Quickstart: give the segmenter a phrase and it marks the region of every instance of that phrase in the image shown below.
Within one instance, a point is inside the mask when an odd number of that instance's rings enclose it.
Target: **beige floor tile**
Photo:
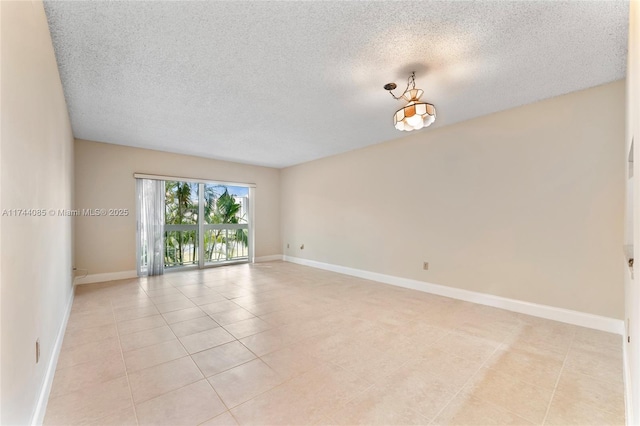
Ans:
[[[485,338],[491,338],[499,340],[502,340],[512,335],[516,327],[512,322],[505,320],[498,320],[491,318],[474,317],[472,314],[468,319],[461,321],[453,317],[447,325],[451,327],[456,331]]]
[[[208,379],[227,407],[232,408],[256,396],[269,390],[282,383],[285,380],[260,359],[256,359],[213,376]]]
[[[422,358],[405,364],[400,368],[409,371],[414,371],[418,374],[423,373],[430,375],[437,375],[445,378],[450,386],[459,390],[469,381],[482,365],[481,361],[467,359],[445,353],[437,349],[433,349],[423,354]]]
[[[515,377],[500,373],[491,369],[483,368],[473,378],[465,389],[465,393],[472,397],[500,407],[534,423],[541,424],[544,419],[554,389],[540,388],[522,381]]]
[[[140,425],[165,425],[169,426],[180,425],[197,425],[226,411],[226,408],[209,384],[206,380],[201,380],[136,405],[138,420]]]
[[[544,412],[548,424],[622,424],[624,420],[621,337],[592,330],[284,262],[229,266],[77,287],[46,417],[47,424],[136,424],[132,393],[141,414],[141,423],[299,425],[368,424],[529,424],[529,420],[541,423]],[[129,375],[110,380],[113,374],[122,374],[124,355]],[[226,406],[212,387],[216,386],[232,410]],[[548,402],[557,382],[553,400]]]
[[[563,359],[556,354],[537,350],[510,350],[498,349],[487,362],[486,366],[493,369],[515,377],[519,377],[523,381],[541,387],[552,390],[555,386],[563,365]]]
[[[79,329],[96,327],[108,325],[113,325],[115,322],[113,311],[109,307],[98,311],[84,311],[80,313],[72,313],[69,318],[67,326],[67,330],[77,330]]]
[[[190,357],[185,357],[171,361],[141,370],[135,371],[128,375],[134,402],[137,404],[197,381],[203,378],[202,374]]]
[[[201,426],[237,426],[238,424],[234,417],[233,417],[229,411],[225,412],[201,424]]]
[[[236,338],[239,339],[265,331],[273,327],[264,321],[257,318],[252,318],[244,320],[229,324],[223,327]]]
[[[616,413],[611,413],[599,410],[587,402],[577,401],[572,397],[570,397],[556,393],[553,399],[545,421],[545,425],[556,426],[566,426],[570,425],[583,426],[599,426],[606,425],[608,426],[625,425],[625,417],[623,411]]]
[[[65,425],[89,423],[97,419],[103,418],[113,413],[126,409],[131,406],[131,396],[126,377],[121,377],[91,387],[50,399],[48,403],[46,415],[44,421],[44,425]]]
[[[434,418],[459,391],[459,387],[449,382],[446,377],[440,376],[433,372],[427,373],[415,368],[407,368],[403,367],[377,385],[383,394],[387,395],[390,399],[402,401],[406,407],[417,412],[419,414],[428,419]]]
[[[373,386],[360,394],[338,411],[330,414],[332,421],[329,423],[341,425],[425,425],[429,423],[429,419],[422,416],[415,411],[411,409],[403,398],[387,394],[383,389]]]
[[[159,313],[155,306],[151,305],[150,306],[138,307],[132,309],[116,310],[114,312],[115,317],[118,322],[124,321],[156,315]]]
[[[257,355],[262,356],[269,353],[283,348],[290,345],[294,344],[296,340],[277,329],[272,329],[243,338],[238,340],[244,345]]]
[[[165,326],[166,322],[161,315],[154,315],[153,316],[145,317],[121,322],[117,323],[119,335],[123,335],[138,332],[154,328]]]
[[[606,342],[602,344],[597,344],[598,338],[591,342],[584,339],[581,341],[576,338],[572,343],[571,348],[571,352],[575,353],[578,352],[587,352],[599,354],[610,359],[618,359],[622,361],[622,353],[621,348],[623,347],[622,336],[617,336],[621,339],[617,343],[613,344]]]
[[[446,407],[431,424],[435,426],[446,425],[452,425],[469,426],[474,425],[491,426],[510,425],[517,426],[532,425],[534,424],[516,415],[509,411],[489,403],[482,401],[467,394],[462,393],[449,403]]]
[[[599,379],[612,382],[621,385],[623,381],[623,363],[621,353],[603,353],[590,350],[574,348],[572,347],[568,353],[565,365],[565,370],[569,372],[574,372],[592,376]]]
[[[234,337],[221,327],[220,327],[179,338],[180,340],[190,354],[194,354],[201,351],[235,340]]]
[[[160,313],[166,313],[194,307],[196,305],[189,300],[185,298],[185,300],[180,300],[168,302],[155,305]]]
[[[564,355],[567,351],[573,340],[577,327],[572,325],[546,320],[548,321],[540,322],[531,325],[525,324],[516,327],[512,336],[508,340],[526,342],[532,346],[541,349],[557,352]]]
[[[73,330],[69,330],[65,333],[62,348],[63,351],[72,347],[80,345],[117,337],[117,329],[114,323],[101,326]]]
[[[573,347],[595,351],[602,350],[619,352],[622,345],[622,336],[615,334],[581,327],[577,327],[577,329],[572,346]]]
[[[217,293],[212,292],[212,294],[208,294],[190,298],[191,302],[199,306],[204,305],[210,304],[216,302],[228,300],[225,297]]]
[[[190,298],[205,296],[213,294],[218,294],[210,289],[210,288],[203,284],[193,284],[179,287],[179,291],[186,296]]]
[[[172,284],[168,280],[160,281],[143,281],[145,278],[141,278],[139,282],[140,287],[146,292],[159,290],[169,288],[174,288]]]
[[[104,357],[98,362],[90,361],[65,368],[56,370],[50,396],[52,398],[69,393],[73,392],[121,377],[125,376],[125,366],[119,353],[115,355]]]
[[[568,351],[571,341],[565,343],[567,345],[551,344],[546,343],[542,340],[534,342],[520,338],[519,334],[515,334],[505,339],[503,343],[499,349],[505,351],[511,351],[529,353],[544,355],[546,357],[554,358],[559,361],[563,361]]]
[[[463,333],[457,333],[453,332],[439,339],[432,344],[433,347],[449,354],[476,361],[483,362],[489,358],[501,344],[500,340],[493,339],[474,336]]]
[[[108,296],[100,296],[100,297],[89,295],[76,294],[74,300],[71,310],[71,315],[73,315],[85,312],[96,312],[100,310],[109,311],[107,310],[112,309],[110,300]]]
[[[101,362],[102,360],[120,356],[120,347],[117,337],[104,340],[78,345],[61,352],[58,359],[57,369],[67,368],[72,366],[89,362]]]
[[[165,342],[159,343],[123,353],[127,371],[131,372],[156,365],[183,357],[188,355],[181,343],[176,339]]]
[[[267,300],[262,300],[261,294],[259,293],[254,295],[237,298],[233,299],[233,303],[241,307],[250,311],[255,315],[263,315],[277,311],[291,308],[291,305],[287,306],[283,306],[283,304],[278,302],[274,303]],[[264,305],[264,309],[260,308]]]
[[[177,288],[171,287],[164,287],[166,288],[161,288],[154,290],[147,290],[146,293],[150,298],[160,296],[175,294],[181,294],[181,293]]]
[[[353,335],[349,330],[345,330],[341,327],[334,327],[333,332],[330,330],[325,330],[320,334],[306,338],[300,342],[300,346],[305,348],[308,353],[313,356],[324,361],[331,361],[337,359],[348,350],[347,344],[353,346]]]
[[[321,366],[323,362],[315,358],[299,348],[287,347],[261,356],[262,360],[281,376],[287,379],[294,377],[317,367]]]
[[[240,308],[230,311],[222,312],[210,314],[211,318],[212,318],[219,324],[223,326],[256,317],[254,315],[245,309]]]
[[[154,304],[157,305],[177,301],[188,301],[189,299],[184,295],[178,291],[174,293],[164,294],[150,297]]]
[[[230,278],[221,278],[211,281],[207,281],[205,284],[209,289],[218,293],[226,291],[241,290],[243,287],[233,284],[232,279]]]
[[[171,324],[208,315],[198,307],[193,307],[170,312],[162,314],[162,315],[168,324]]]
[[[235,341],[230,342],[193,354],[192,357],[194,361],[200,369],[203,374],[207,377],[217,374],[236,366],[255,359],[255,355],[239,342]]]
[[[312,425],[322,422],[326,417],[317,409],[316,409],[305,400],[301,399],[295,392],[295,387],[289,383],[285,383],[242,404],[230,410],[231,413],[240,425]]]
[[[177,337],[182,337],[219,327],[219,324],[207,316],[203,316],[205,317],[201,317],[176,323],[170,325],[170,327],[173,331]]]
[[[566,397],[563,399],[573,399],[588,404],[597,409],[614,413],[619,413],[624,412],[625,407],[623,387],[616,383],[602,380],[589,376],[564,370],[561,376],[556,389],[556,395]]]
[[[188,272],[186,272],[182,274],[172,274],[170,279],[171,285],[179,289],[183,287],[191,287],[196,286],[203,287],[199,284],[200,278],[193,276]]]
[[[168,341],[176,339],[176,337],[172,330],[166,325],[163,326],[120,336],[120,343],[123,351],[125,352]]]
[[[228,300],[223,301],[215,302],[199,306],[201,309],[210,315],[222,312],[237,310],[240,307],[236,304]]]
[[[363,391],[371,386],[371,382],[361,378],[335,365],[325,364],[297,376],[282,385],[288,387],[290,395],[296,394],[302,405],[306,407],[306,411],[314,418],[320,415],[327,416],[339,409]]]
[[[138,426],[136,415],[133,406],[127,408],[127,409],[116,411],[102,418],[89,421],[85,424],[95,426]]]
[[[280,326],[297,322],[302,319],[308,318],[307,313],[307,309],[302,311],[296,307],[289,309],[268,313],[261,315],[260,314],[260,318],[275,327],[279,327]]]
[[[229,299],[235,299],[237,298],[249,296],[251,294],[249,291],[243,290],[232,290],[228,291],[221,291],[220,294]]]
[[[150,306],[154,305],[150,298],[143,295],[132,297],[129,294],[124,296],[120,296],[116,298],[111,298],[111,304],[114,310],[125,310]]]

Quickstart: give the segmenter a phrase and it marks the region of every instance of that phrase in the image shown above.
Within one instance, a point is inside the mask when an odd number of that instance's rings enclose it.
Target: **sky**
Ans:
[[[228,190],[229,194],[236,196],[243,197],[248,197],[249,189],[248,187],[233,186],[227,185],[214,185],[215,190],[216,194],[221,195],[224,191],[225,186]],[[191,196],[193,202],[197,203],[198,199],[198,183],[192,183]]]

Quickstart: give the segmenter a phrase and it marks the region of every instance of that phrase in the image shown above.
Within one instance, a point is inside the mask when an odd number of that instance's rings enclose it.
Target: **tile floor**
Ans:
[[[609,334],[283,262],[275,262],[167,274],[157,277],[78,286],[57,368],[45,418],[45,425],[200,425],[308,425],[325,424],[347,425],[470,424],[623,425],[625,420],[622,374],[621,337]]]

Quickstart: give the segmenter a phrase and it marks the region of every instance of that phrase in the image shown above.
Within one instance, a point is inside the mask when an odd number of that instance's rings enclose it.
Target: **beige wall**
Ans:
[[[283,251],[286,255],[443,285],[616,318],[623,318],[623,272],[620,267],[623,232],[624,188],[624,81],[620,81],[445,127],[418,132],[402,139],[281,170]],[[430,270],[422,270],[423,261],[429,261]]]
[[[0,144],[1,160],[1,209],[69,209],[72,205],[73,170],[73,139],[53,49],[42,2],[2,2],[0,6],[1,24],[1,127]],[[72,220],[67,217],[0,217],[2,232],[0,239],[1,283],[1,424],[27,424],[31,422],[48,365],[52,357],[55,339],[63,322],[72,290]],[[35,364],[35,342],[38,337],[41,343],[41,360]]]
[[[126,208],[132,213],[126,217],[76,217],[76,249],[75,264],[78,268],[87,269],[89,274],[109,273],[136,270],[136,218],[135,185],[134,172],[256,184],[255,197],[255,257],[281,254],[280,226],[279,169],[247,165],[183,155],[80,140],[75,141],[75,204],[77,209],[114,208]]]

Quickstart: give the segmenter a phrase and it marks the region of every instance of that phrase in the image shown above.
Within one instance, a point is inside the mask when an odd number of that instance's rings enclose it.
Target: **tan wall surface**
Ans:
[[[142,173],[256,184],[255,217],[255,257],[281,254],[280,226],[279,169],[254,166],[163,152],[81,140],[75,140],[75,203],[77,209],[114,208],[129,209],[130,213],[128,217],[77,217],[75,239],[76,249],[75,264],[78,268],[87,269],[89,274],[129,271],[136,269],[136,205],[134,172]]]
[[[69,209],[72,205],[73,173],[73,138],[44,9],[41,1],[11,2],[1,1],[0,5],[1,25],[1,137],[0,147],[1,157],[1,209]],[[1,283],[1,366],[1,425],[30,424],[48,365],[52,357],[55,340],[63,321],[72,290],[72,220],[68,217],[0,216],[2,231],[0,239]],[[38,337],[41,343],[41,360],[35,364],[35,342]]]
[[[449,126],[421,131],[404,138],[285,169],[281,173],[283,252],[287,255],[511,298],[616,318],[624,316],[623,273],[620,267],[623,234],[624,194],[624,81],[620,81]],[[422,269],[423,260],[431,263],[428,272]]]

